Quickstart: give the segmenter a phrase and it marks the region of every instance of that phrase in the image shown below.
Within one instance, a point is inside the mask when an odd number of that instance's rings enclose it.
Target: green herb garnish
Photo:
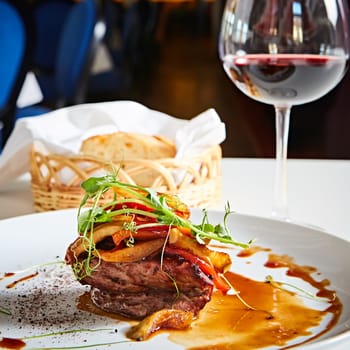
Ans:
[[[48,333],[37,335],[30,336],[21,338],[24,340],[37,339],[39,339],[49,337],[62,336],[62,335],[78,333],[91,333],[104,331],[115,332],[115,328],[100,328],[98,329],[76,329],[66,330]]]
[[[98,256],[98,252],[94,243],[92,233],[95,225],[105,223],[112,222],[114,217],[122,215],[132,216],[139,215],[152,219],[152,223],[143,223],[136,225],[133,220],[126,224],[131,233],[139,229],[151,226],[153,227],[165,225],[183,227],[188,229],[198,243],[204,244],[206,240],[214,240],[222,243],[234,245],[243,248],[248,248],[252,242],[244,243],[234,240],[231,236],[227,226],[227,218],[232,212],[228,204],[225,208],[225,212],[223,224],[213,225],[209,223],[207,211],[203,209],[203,216],[201,224],[197,225],[177,213],[187,208],[176,196],[172,196],[157,193],[154,189],[128,184],[118,181],[116,175],[108,175],[100,177],[92,177],[83,182],[80,186],[84,189],[85,193],[78,211],[78,229],[84,242],[87,254],[86,258],[82,263],[77,261],[74,267],[74,271],[77,277],[82,277],[82,273],[89,275],[96,266],[90,266],[90,262],[94,256]],[[114,195],[112,201],[101,205],[100,201],[108,190],[114,190]],[[91,209],[82,212],[83,207],[92,201]],[[132,244],[132,236],[129,244]]]
[[[273,287],[286,291],[291,292],[290,288],[291,289],[294,289],[298,294],[305,297],[316,301],[329,303],[331,301],[325,298],[319,297],[316,295],[297,286],[290,283],[278,281],[275,281],[271,275],[267,275],[269,276],[266,276],[266,282],[271,284]],[[333,299],[334,301],[335,295],[335,294],[334,294]],[[290,289],[287,288],[289,287]]]
[[[22,338],[23,340],[38,339],[42,338],[60,336],[68,334],[81,333],[86,333],[106,331],[110,331],[115,332],[115,329],[109,329],[101,328],[99,329],[75,329],[55,332],[38,335],[34,336],[30,336]],[[92,348],[108,346],[125,343],[131,342],[122,340],[120,341],[105,343],[100,343],[80,345],[76,346],[50,347],[31,348],[27,350],[58,350],[79,349]]]
[[[77,346],[57,347],[48,347],[32,348],[26,349],[29,350],[67,350],[80,349],[84,349],[100,347],[109,347],[113,345],[121,344],[125,343],[129,343],[132,341],[116,341],[118,342],[103,343],[89,344]]]
[[[0,306],[0,314],[4,314],[9,316],[10,314],[11,316],[11,311],[4,307]]]

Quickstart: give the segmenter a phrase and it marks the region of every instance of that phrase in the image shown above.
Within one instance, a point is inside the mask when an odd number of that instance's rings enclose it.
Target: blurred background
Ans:
[[[152,108],[180,118],[189,119],[209,108],[214,108],[226,125],[227,137],[222,146],[224,157],[274,157],[274,114],[273,107],[253,101],[238,90],[225,74],[217,53],[217,41],[224,1],[220,0],[57,0],[1,0],[15,5],[25,19],[29,31],[26,48],[27,52],[21,74],[17,74],[17,91],[13,93],[11,105],[3,109],[0,115],[8,133],[16,119],[28,115],[39,114],[48,110],[78,103],[118,100],[134,100]],[[321,99],[312,103],[292,108],[289,142],[289,158],[315,158],[350,159],[350,106],[348,94],[350,90],[349,72],[338,87]],[[16,101],[23,90],[23,83],[28,71],[33,72],[37,78],[44,97],[40,104],[26,106],[19,111]],[[51,81],[57,91],[61,89],[68,96],[55,96],[47,74],[57,74]],[[78,43],[88,42],[86,48],[73,51],[79,46],[72,41],[75,37]],[[71,12],[74,6],[77,19],[73,19]],[[64,30],[69,33],[66,39],[62,39]],[[90,15],[92,23],[84,22]],[[73,81],[74,74],[78,75],[77,82]],[[90,29],[89,42],[87,33]]]

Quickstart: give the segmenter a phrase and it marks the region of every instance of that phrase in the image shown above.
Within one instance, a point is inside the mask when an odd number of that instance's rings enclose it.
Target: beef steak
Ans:
[[[172,308],[192,312],[196,316],[210,299],[213,289],[213,284],[211,278],[201,271],[199,267],[178,255],[172,255],[165,253],[163,257],[158,254],[137,262],[123,263],[114,263],[101,261],[89,276],[84,277],[80,282],[91,286],[91,298],[94,304],[105,311],[119,314],[132,319],[141,319],[161,309]],[[91,262],[92,267],[96,264],[96,257]]]

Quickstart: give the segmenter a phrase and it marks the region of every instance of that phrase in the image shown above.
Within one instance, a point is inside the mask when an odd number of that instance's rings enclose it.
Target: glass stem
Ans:
[[[282,219],[286,220],[288,218],[287,197],[287,157],[288,139],[289,131],[290,115],[291,107],[279,107],[275,106],[276,120],[276,161],[275,170],[274,199],[272,212],[272,216]]]

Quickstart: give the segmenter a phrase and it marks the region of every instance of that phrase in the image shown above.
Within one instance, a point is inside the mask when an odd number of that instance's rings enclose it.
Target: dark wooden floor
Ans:
[[[212,9],[209,4],[199,18],[197,9],[187,5],[183,5],[171,11],[162,30],[163,36],[158,34],[158,43],[151,48],[148,58],[134,76],[130,88],[114,95],[107,94],[96,96],[90,96],[90,100],[130,99],[144,104],[149,107],[180,118],[190,118],[209,108],[214,108],[226,125],[227,137],[223,145],[224,156],[239,157],[274,157],[274,109],[270,106],[261,104],[250,99],[237,90],[225,74],[218,57],[215,28],[211,13]],[[338,88],[320,100],[303,106],[293,107],[290,129],[289,146],[289,158],[327,158],[350,159],[350,98],[347,93],[350,89],[350,79],[348,74]]]

